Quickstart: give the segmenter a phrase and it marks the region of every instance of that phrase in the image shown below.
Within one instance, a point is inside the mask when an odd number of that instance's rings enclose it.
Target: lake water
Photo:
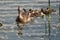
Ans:
[[[19,5],[21,5],[26,9],[31,9],[29,8],[36,9],[47,8],[48,7],[48,3],[46,2],[40,2],[39,0],[35,1],[37,0],[8,0],[10,1],[6,0],[2,0],[1,2],[0,0],[0,22],[4,24],[3,25],[0,29],[0,40],[48,40],[49,39],[48,36],[48,27],[47,26],[45,28],[45,22],[41,17],[37,18],[36,17],[33,24],[29,24],[24,26],[22,31],[23,33],[23,35],[19,36],[17,32],[18,32],[18,28],[16,23],[15,20],[18,14],[18,13],[17,9]],[[51,4],[51,8],[55,9],[56,11],[56,12],[51,14],[50,19],[51,19],[50,22],[51,29],[50,32],[51,30],[50,36],[51,40],[60,40],[60,30],[57,26],[57,25],[59,22],[58,18],[59,12],[59,3],[57,2],[52,2]],[[47,22],[48,23],[47,19],[48,20],[46,16],[46,24],[47,25],[48,25]]]

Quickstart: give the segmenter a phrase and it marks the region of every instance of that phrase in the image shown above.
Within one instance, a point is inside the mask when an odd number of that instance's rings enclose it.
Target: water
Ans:
[[[3,1],[0,1],[0,22],[3,23],[3,26],[0,28],[0,40],[44,40],[45,39],[45,40],[48,40],[48,31],[46,32],[46,34],[45,34],[45,30],[48,30],[46,26],[46,29],[45,29],[45,23],[44,23],[44,20],[41,17],[40,18],[35,18],[35,20],[33,24],[29,24],[23,27],[23,31],[22,32],[23,32],[23,35],[22,36],[18,36],[18,33],[17,32],[18,32],[18,27],[17,27],[15,20],[18,14],[18,12],[17,9],[19,5],[22,5],[25,9],[29,9],[32,8],[33,9],[47,8],[48,5],[47,2],[46,3],[44,2],[42,3],[42,2],[40,3],[39,0],[35,1],[35,0],[13,0],[13,1],[8,1],[8,0],[6,0],[4,1],[4,0]],[[58,8],[58,4],[60,4],[57,2],[56,3],[51,3],[51,8],[53,8],[56,9],[56,13],[51,14],[51,18],[50,19],[51,19],[51,40],[60,40],[60,29],[58,27],[56,27],[59,22],[58,21],[60,20],[58,20],[58,10],[59,8]],[[47,17],[46,17],[46,25],[48,21],[47,21]],[[56,0],[57,1],[57,0]],[[46,35],[46,36],[45,36]]]

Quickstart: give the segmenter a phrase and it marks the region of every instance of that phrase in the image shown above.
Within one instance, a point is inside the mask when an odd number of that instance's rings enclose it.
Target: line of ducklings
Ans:
[[[40,10],[35,9],[37,10],[35,10],[31,9],[27,10],[22,7],[23,6],[18,6],[18,15],[16,19],[16,22],[19,24],[25,25],[25,24],[29,23],[29,22],[34,20],[34,17],[38,17],[46,15],[48,15],[50,11],[51,14],[52,12],[56,12],[56,10],[50,8],[49,10],[48,8],[46,9],[41,8]]]

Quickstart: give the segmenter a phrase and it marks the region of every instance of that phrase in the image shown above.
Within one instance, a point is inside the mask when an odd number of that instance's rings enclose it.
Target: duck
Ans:
[[[46,15],[48,15],[50,13],[51,15],[52,12],[56,12],[56,10],[49,8],[51,9],[48,8],[44,10],[43,9],[43,13]]]
[[[23,13],[23,8],[19,6],[18,7],[18,15],[16,19],[16,22],[20,23],[18,24],[23,24],[24,25],[28,23],[33,20],[33,17],[31,17],[31,13],[28,11]]]
[[[31,11],[31,16],[35,17],[39,17],[40,16],[39,12],[40,11],[36,9]]]

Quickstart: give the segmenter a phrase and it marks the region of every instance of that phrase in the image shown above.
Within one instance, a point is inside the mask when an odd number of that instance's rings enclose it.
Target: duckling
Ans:
[[[47,15],[50,13],[55,12],[56,12],[56,10],[49,8],[51,9],[48,8],[44,10],[44,14]]]

